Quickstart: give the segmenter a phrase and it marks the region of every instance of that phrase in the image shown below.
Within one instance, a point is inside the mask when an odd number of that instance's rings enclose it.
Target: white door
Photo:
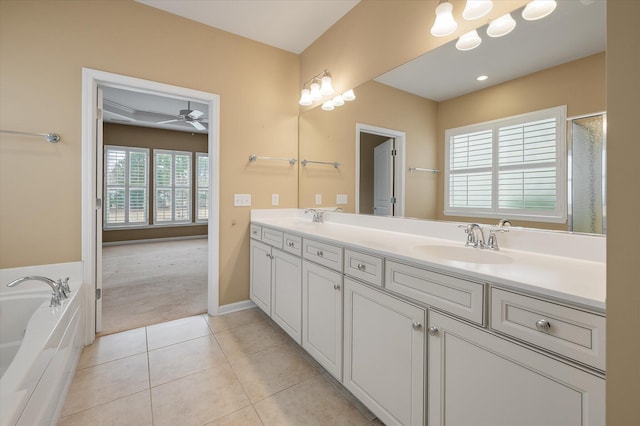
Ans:
[[[272,260],[271,247],[263,243],[252,240],[250,242],[250,299],[268,315],[271,316],[271,276]]]
[[[392,150],[393,152],[393,139],[388,139],[387,141],[379,145],[374,148],[374,215],[393,216],[393,204],[391,200],[393,196],[393,187],[394,175]]]
[[[96,222],[95,236],[96,246],[95,253],[96,257],[95,262],[96,267],[95,272],[95,333],[101,332],[102,310],[102,242],[103,212],[102,206],[104,202],[103,183],[103,115],[103,92],[101,87],[97,87],[97,91],[96,142],[96,190],[97,198],[95,206]]]
[[[295,340],[298,344],[302,344],[301,336],[302,310],[302,283],[301,266],[302,262],[300,257],[289,254],[273,248],[272,274],[271,287],[272,294],[271,301],[271,315],[273,320]]]

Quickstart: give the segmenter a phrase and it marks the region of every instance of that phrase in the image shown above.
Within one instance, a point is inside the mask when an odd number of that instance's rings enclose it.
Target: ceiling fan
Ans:
[[[204,130],[207,128],[205,122],[203,125],[202,121],[205,120],[205,113],[201,111],[190,108],[190,101],[188,101],[187,109],[180,110],[178,115],[174,116],[175,118],[170,120],[162,121],[158,122],[158,124],[166,124],[174,122],[178,122],[182,121],[188,123],[198,130]]]

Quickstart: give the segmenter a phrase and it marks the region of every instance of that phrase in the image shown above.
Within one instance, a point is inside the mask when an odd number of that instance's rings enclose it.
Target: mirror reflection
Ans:
[[[594,132],[605,140],[605,24],[605,0],[582,0],[578,1],[560,1],[552,15],[538,21],[524,21],[519,10],[512,13],[517,25],[511,33],[499,38],[487,37],[486,26],[477,29],[483,43],[472,51],[457,51],[455,40],[356,88],[357,100],[330,112],[316,108],[300,114],[299,158],[341,162],[340,169],[307,166],[300,168],[300,207],[337,206],[348,212],[372,214],[381,208],[387,214],[428,219],[488,223],[498,223],[494,217],[444,216],[445,130],[506,118],[562,105],[567,109],[567,145],[562,154],[560,170],[566,178],[566,191],[574,190],[579,182],[587,182],[585,186],[598,192],[585,197],[598,202],[580,203],[566,196],[567,220],[562,223],[516,220],[514,226],[586,232],[604,232],[604,168],[592,165],[598,163],[597,157],[591,156],[591,167],[583,167],[576,162],[585,155],[569,156],[574,145],[570,139],[576,135],[574,121],[593,116],[599,116],[600,130]],[[390,131],[397,156],[378,163],[392,164],[391,172],[378,173],[378,180],[389,186],[396,203],[390,212],[371,202],[376,198],[374,173],[367,171],[374,162],[373,150],[361,148],[367,133],[377,134],[366,129],[378,130],[384,137]],[[587,208],[591,209],[587,216],[594,217],[593,209],[598,210],[601,224],[587,227],[574,225],[571,221]],[[587,148],[590,153],[599,150],[602,158],[605,143]],[[588,176],[576,174],[575,169],[589,172]],[[483,82],[475,78],[481,74],[489,76]],[[591,136],[583,140],[594,141]]]

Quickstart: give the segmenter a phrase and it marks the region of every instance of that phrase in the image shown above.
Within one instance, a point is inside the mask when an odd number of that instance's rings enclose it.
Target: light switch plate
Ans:
[[[271,202],[273,206],[278,206],[279,204],[279,194],[272,194],[272,202]]]
[[[315,197],[315,204],[317,205],[321,205],[322,203],[322,195],[320,194],[316,194]]]
[[[346,194],[337,194],[336,197],[336,204],[340,205],[344,205],[348,204],[348,195]]]
[[[234,206],[251,206],[251,194],[234,194]]]

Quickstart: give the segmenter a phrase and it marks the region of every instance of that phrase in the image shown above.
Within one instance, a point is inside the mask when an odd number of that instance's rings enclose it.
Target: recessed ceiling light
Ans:
[[[481,75],[477,77],[478,82],[479,81],[483,81],[488,79],[488,76],[486,75]]]

